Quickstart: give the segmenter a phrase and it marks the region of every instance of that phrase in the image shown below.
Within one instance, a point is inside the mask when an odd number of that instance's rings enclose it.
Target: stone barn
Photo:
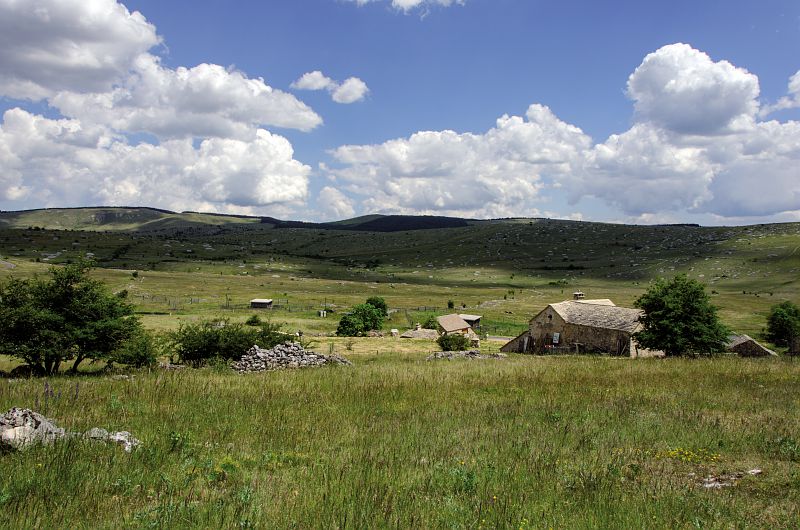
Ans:
[[[530,320],[528,330],[502,347],[502,352],[561,353],[602,353],[614,355],[637,356],[646,352],[640,352],[631,336],[640,329],[639,317],[643,313],[637,309],[617,307],[609,299],[602,300],[572,300],[551,304]]]

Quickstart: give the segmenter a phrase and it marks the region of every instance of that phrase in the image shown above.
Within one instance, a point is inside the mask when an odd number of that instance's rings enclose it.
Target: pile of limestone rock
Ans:
[[[338,355],[323,355],[305,349],[299,343],[287,342],[267,350],[254,346],[238,361],[231,364],[232,368],[240,373],[260,372],[274,370],[311,367],[317,367],[327,365],[351,365],[350,361]]]
[[[50,444],[58,440],[69,438],[81,438],[115,443],[123,447],[126,452],[130,452],[142,443],[126,431],[116,432],[109,432],[104,429],[94,428],[84,433],[67,431],[33,410],[14,407],[0,417],[0,451],[9,451],[23,449],[38,443]]]
[[[497,353],[483,354],[478,350],[471,350],[467,351],[459,351],[461,352],[446,351],[436,352],[426,358],[426,361],[437,360],[470,359],[501,359],[506,357],[506,355],[502,353]]]

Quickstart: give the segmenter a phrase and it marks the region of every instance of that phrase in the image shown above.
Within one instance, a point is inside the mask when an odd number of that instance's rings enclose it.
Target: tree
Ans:
[[[640,319],[644,329],[635,334],[635,339],[645,348],[661,350],[669,356],[688,354],[701,354],[721,352],[725,350],[729,331],[719,320],[716,307],[712,305],[703,285],[685,275],[679,275],[671,280],[658,279],[647,291],[634,302],[635,306],[643,310],[644,314]]]
[[[790,301],[786,301],[772,307],[767,318],[767,332],[766,337],[769,341],[778,346],[791,346],[793,338],[800,337],[800,307]]]
[[[61,268],[51,267],[49,280],[36,277],[24,280],[13,278],[0,287],[0,348],[1,353],[17,358],[46,374],[57,373],[62,362],[73,360],[71,371],[76,371],[81,362],[87,359],[107,359],[130,338],[141,331],[141,325],[134,313],[133,307],[124,297],[110,293],[102,283],[89,277],[90,265],[84,261]]]
[[[361,335],[371,330],[375,330],[380,329],[383,325],[384,315],[382,311],[369,303],[355,305],[348,314],[343,315],[339,323],[337,330],[337,335],[342,336],[356,336]]]
[[[384,298],[376,296],[372,296],[374,297],[369,297],[366,301],[366,303],[374,307],[380,311],[383,317],[388,317],[388,307],[386,302]]]

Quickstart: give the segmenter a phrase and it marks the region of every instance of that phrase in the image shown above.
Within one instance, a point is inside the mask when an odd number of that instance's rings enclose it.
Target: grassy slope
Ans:
[[[145,270],[135,282],[129,274],[110,271],[98,273],[118,288],[127,288],[143,311],[168,312],[188,319],[220,312],[222,307],[242,307],[253,297],[286,298],[299,310],[275,317],[312,332],[333,331],[336,319],[316,320],[314,309],[328,302],[343,308],[374,294],[386,297],[392,307],[412,310],[388,325],[400,328],[421,317],[412,308],[429,305],[444,311],[448,300],[484,316],[491,333],[514,335],[546,304],[568,298],[572,290],[581,289],[593,298],[610,298],[620,305],[630,305],[652,278],[683,272],[706,283],[725,322],[741,333],[759,334],[770,306],[784,299],[800,302],[800,224],[713,228],[630,226],[545,220],[478,221],[465,228],[384,233],[277,228],[227,217],[225,223],[211,225],[189,224],[185,218],[177,226],[126,232],[0,230],[0,254],[21,266],[14,271],[0,270],[0,277],[37,269],[24,261],[38,259],[57,264],[91,251],[101,267]],[[151,318],[157,327],[176,325],[175,318]],[[245,312],[237,309],[232,316],[245,318]],[[562,279],[567,285],[550,285]]]
[[[50,380],[55,397],[44,400],[41,382],[0,382],[0,409],[16,406],[35,407],[68,428],[80,430],[94,426],[131,431],[145,443],[142,449],[129,456],[119,449],[76,441],[4,456],[0,480],[0,525],[7,527],[198,527],[481,528],[665,528],[792,527],[797,525],[800,447],[796,386],[800,365],[790,360],[638,361],[582,357],[540,358],[516,355],[504,361],[425,362],[418,353],[388,356],[355,355],[353,367],[240,376],[208,370],[136,375],[132,381],[116,381],[106,377]],[[710,491],[696,484],[704,476],[762,468],[763,475],[743,478],[736,487]]]
[[[102,207],[95,208],[45,209],[14,212],[0,212],[0,225],[8,228],[23,229],[30,227],[37,227],[56,230],[119,231],[156,230],[172,228],[182,228],[199,225],[237,223],[257,223],[258,219],[241,218],[221,215],[193,213],[174,213],[146,208]]]

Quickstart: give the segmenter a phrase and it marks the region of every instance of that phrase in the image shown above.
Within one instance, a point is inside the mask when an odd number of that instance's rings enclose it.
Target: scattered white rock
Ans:
[[[436,352],[426,358],[427,361],[436,360],[451,360],[459,358],[470,359],[502,359],[507,357],[507,355],[503,353],[480,354],[482,353],[478,350],[468,350],[470,351],[452,352],[444,351],[440,352]]]
[[[130,452],[142,443],[126,431],[110,433],[104,429],[98,428],[93,428],[83,434],[74,432],[68,432],[64,429],[56,426],[52,421],[29,409],[15,407],[0,417],[0,450],[21,450],[38,443],[48,444],[64,438],[81,436],[90,439],[114,442],[122,446],[126,452]]]

